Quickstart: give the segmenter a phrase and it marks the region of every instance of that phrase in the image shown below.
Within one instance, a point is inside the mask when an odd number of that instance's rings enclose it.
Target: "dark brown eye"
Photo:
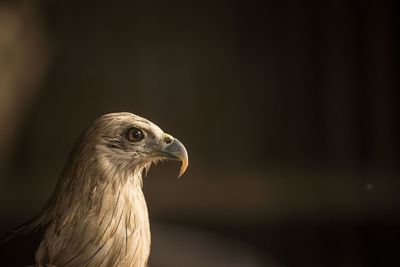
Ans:
[[[137,142],[143,139],[144,138],[144,134],[143,133],[140,129],[136,128],[133,128],[129,129],[126,135],[126,138],[131,142]]]

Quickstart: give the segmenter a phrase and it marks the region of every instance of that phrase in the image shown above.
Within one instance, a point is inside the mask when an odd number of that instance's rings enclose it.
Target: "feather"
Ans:
[[[142,190],[142,176],[146,176],[152,164],[163,159],[182,160],[182,165],[187,167],[187,151],[179,141],[166,134],[157,126],[144,118],[128,113],[111,113],[98,118],[79,138],[69,157],[52,196],[40,214],[34,219],[21,226],[4,237],[0,243],[0,258],[3,266],[86,266],[90,267],[109,266],[127,266],[142,267],[146,266],[150,251],[151,238],[147,207]],[[126,130],[133,128],[142,132],[143,140],[126,140]]]

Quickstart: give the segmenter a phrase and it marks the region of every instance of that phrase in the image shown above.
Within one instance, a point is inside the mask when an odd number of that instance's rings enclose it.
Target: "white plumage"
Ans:
[[[182,160],[181,174],[185,171],[188,161],[186,149],[178,140],[165,133],[157,126],[144,118],[128,113],[113,113],[104,115],[95,121],[80,137],[71,154],[59,180],[54,194],[41,213],[34,219],[5,237],[1,246],[0,256],[5,257],[6,266],[23,266],[29,264],[40,266],[130,266],[141,267],[146,266],[150,251],[151,239],[147,207],[142,190],[142,175],[154,162],[164,159]],[[31,242],[30,249],[17,245],[21,242]]]

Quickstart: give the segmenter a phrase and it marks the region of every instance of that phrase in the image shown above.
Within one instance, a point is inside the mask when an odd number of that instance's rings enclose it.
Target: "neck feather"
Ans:
[[[99,163],[94,161],[85,168],[72,167],[69,171],[64,173],[58,183],[53,196],[32,226],[47,225],[46,237],[41,247],[45,247],[54,256],[53,263],[64,264],[71,258],[67,254],[74,255],[74,260],[78,263],[89,258],[94,263],[89,265],[98,266],[100,261],[119,262],[126,262],[128,267],[133,262],[137,263],[132,266],[145,266],[150,250],[150,232],[148,215],[146,203],[142,191],[142,174],[150,166],[145,166],[128,171],[121,171],[120,166],[111,165],[93,166]],[[38,250],[37,257],[49,257],[42,250]],[[51,245],[59,243],[57,238],[62,239],[65,244],[61,247]],[[93,254],[98,248],[100,252]],[[112,252],[105,254],[107,249]]]

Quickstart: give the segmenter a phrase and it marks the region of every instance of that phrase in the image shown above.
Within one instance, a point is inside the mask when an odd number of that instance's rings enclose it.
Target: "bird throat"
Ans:
[[[129,266],[142,267],[146,266],[150,250],[151,239],[147,207],[142,190],[142,167],[132,172],[121,172],[115,173],[109,172],[110,177],[98,177],[86,174],[84,182],[76,178],[66,177],[60,181],[55,194],[45,210],[35,224],[47,224],[45,236],[36,253],[36,262],[43,265],[70,266]],[[76,183],[84,183],[79,187]],[[75,183],[73,187],[70,183]]]

